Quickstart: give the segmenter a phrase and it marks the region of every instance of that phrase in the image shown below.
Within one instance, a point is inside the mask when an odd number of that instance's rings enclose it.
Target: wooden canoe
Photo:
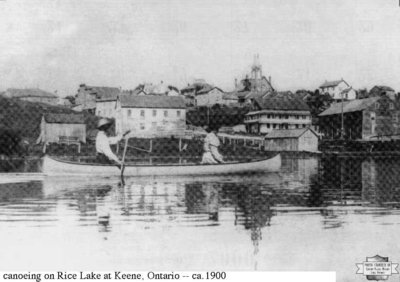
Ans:
[[[278,154],[267,159],[257,160],[249,162],[235,162],[220,164],[147,164],[126,164],[124,176],[157,176],[180,175],[203,175],[226,174],[233,174],[253,172],[270,172],[279,171],[281,166],[281,156]],[[120,171],[116,166],[90,163],[82,163],[58,159],[46,155],[43,157],[42,168],[42,172],[46,175],[86,175],[109,176],[115,176],[120,175]]]

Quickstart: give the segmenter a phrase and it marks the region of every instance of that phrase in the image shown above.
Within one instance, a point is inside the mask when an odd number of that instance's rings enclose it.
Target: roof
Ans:
[[[82,114],[59,114],[51,113],[48,113],[44,114],[45,121],[48,123],[53,123],[72,124],[85,124],[84,117],[84,115]]]
[[[325,83],[323,83],[320,87],[320,88],[333,87],[334,87],[338,85],[342,82],[343,82],[348,85],[342,78],[341,80],[331,81],[325,81]]]
[[[256,91],[252,91],[248,92],[248,94],[244,97],[247,99],[256,99],[261,98],[265,96],[270,93],[272,92],[268,90],[263,92]]]
[[[212,85],[208,85],[206,86],[195,94],[198,95],[206,94],[215,89],[220,90],[218,91],[223,92],[220,88],[211,86]]]
[[[349,93],[352,89],[352,87],[350,87],[345,89],[341,92],[344,94],[345,94]]]
[[[378,89],[384,91],[389,91],[393,92],[396,91],[392,88],[387,86],[379,85],[377,85],[372,88],[371,89],[371,90],[376,89]]]
[[[124,95],[120,95],[121,103],[121,107],[138,108],[172,108],[176,109],[181,108],[183,109],[186,108],[184,97],[176,96],[150,95],[140,96]]]
[[[351,101],[343,102],[343,113],[361,111],[369,107],[379,100],[382,97],[372,97],[370,98],[353,100]],[[326,116],[330,115],[341,114],[342,110],[342,103],[340,102],[338,103],[332,104],[330,107],[320,114],[318,115],[321,116]]]
[[[303,135],[306,131],[310,130],[311,132],[317,136],[318,136],[311,128],[307,127],[308,128],[295,129],[275,130],[272,131],[265,136],[265,139],[270,139],[289,138],[298,138]]]
[[[54,98],[58,98],[58,96],[54,94],[37,88],[35,89],[20,89],[10,88],[5,92],[8,92],[9,97],[19,98],[26,97],[37,97]]]
[[[101,100],[105,101],[110,100],[116,100],[116,99],[120,92],[120,89],[115,87],[107,87],[89,86],[85,86],[85,91],[88,91],[90,95],[91,94],[96,95],[97,100]]]
[[[255,100],[255,103],[258,104],[261,110],[277,110],[300,111],[310,111],[310,109],[305,101],[300,98],[289,91],[284,92],[273,92],[263,97],[265,98],[259,98]]]

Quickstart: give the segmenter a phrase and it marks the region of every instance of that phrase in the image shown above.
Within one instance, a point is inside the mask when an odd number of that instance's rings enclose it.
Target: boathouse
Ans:
[[[385,96],[374,97],[332,104],[330,107],[319,115],[319,121],[320,131],[323,135],[325,139],[333,139],[362,140],[376,140],[384,137],[395,138],[400,134],[400,125],[399,121],[400,111],[399,103]],[[342,129],[343,122],[343,134],[341,133]]]
[[[305,128],[298,129],[280,130],[274,130],[266,135],[264,141],[264,149],[267,151],[301,151],[314,152],[318,151],[318,141],[319,137],[317,133],[309,127]]]
[[[37,140],[37,144],[42,143],[46,145],[50,143],[66,143],[77,144],[81,142],[86,143],[86,126],[83,114],[63,114],[47,113],[42,116],[40,127],[40,134]]]

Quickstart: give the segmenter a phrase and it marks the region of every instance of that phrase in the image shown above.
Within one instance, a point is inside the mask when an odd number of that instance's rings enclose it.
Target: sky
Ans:
[[[202,79],[227,91],[234,89],[234,78],[241,79],[249,72],[255,54],[259,54],[264,76],[271,76],[273,86],[279,91],[303,89],[314,90],[326,80],[344,79],[356,89],[369,88],[375,85],[388,85],[400,92],[400,9],[399,0],[234,0],[170,0],[86,0],[0,0],[0,89],[37,87],[52,92],[56,91],[61,96],[74,95],[82,82],[92,86],[109,86],[131,89],[142,83],[157,83],[161,81],[182,88],[195,79]]]

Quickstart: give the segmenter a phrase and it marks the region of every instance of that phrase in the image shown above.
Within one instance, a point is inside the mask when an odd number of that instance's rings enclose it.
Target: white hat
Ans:
[[[102,118],[98,121],[97,128],[101,128],[99,127],[109,124],[113,123],[112,122],[111,120],[104,118]]]

